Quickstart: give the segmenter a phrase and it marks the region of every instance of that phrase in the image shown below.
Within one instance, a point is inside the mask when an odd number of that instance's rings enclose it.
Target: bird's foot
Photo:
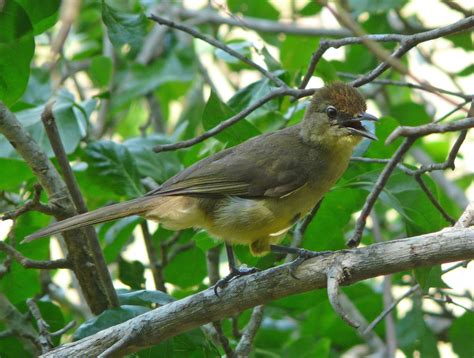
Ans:
[[[296,255],[296,258],[288,265],[288,269],[290,274],[293,278],[298,279],[295,274],[296,270],[302,263],[308,259],[312,258],[326,255],[335,253],[332,251],[313,251],[300,248],[289,247],[277,245],[271,245],[271,251],[275,253],[284,254],[289,254]]]
[[[230,273],[226,276],[218,281],[217,282],[214,286],[213,289],[216,296],[219,296],[218,292],[219,288],[221,290],[225,288],[228,284],[230,282],[235,279],[239,277],[244,276],[255,273],[259,270],[256,268],[249,268],[244,265],[242,266],[237,268],[235,267],[231,268]]]

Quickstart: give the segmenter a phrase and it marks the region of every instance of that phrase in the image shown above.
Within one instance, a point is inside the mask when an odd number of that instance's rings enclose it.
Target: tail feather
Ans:
[[[22,243],[27,243],[39,238],[55,234],[61,232],[79,228],[121,218],[132,215],[142,215],[157,205],[157,201],[161,198],[157,196],[150,196],[148,197],[142,197],[124,202],[103,207],[93,211],[74,216],[53,224],[30,235],[25,238]]]

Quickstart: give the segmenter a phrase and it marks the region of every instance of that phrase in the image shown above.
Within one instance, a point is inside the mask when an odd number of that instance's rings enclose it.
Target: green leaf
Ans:
[[[2,2],[2,9],[0,12],[0,99],[6,106],[10,106],[21,97],[25,90],[27,85],[30,71],[30,65],[34,52],[35,46],[33,34],[33,28],[29,18],[23,7],[15,1]]]
[[[184,288],[200,284],[207,274],[206,261],[204,253],[199,248],[193,247],[193,248],[185,251],[177,255],[164,269],[164,275],[167,282]]]
[[[86,160],[90,167],[89,169],[99,182],[112,188],[117,194],[132,197],[140,196],[144,192],[140,181],[140,177],[136,162],[126,146],[110,141],[101,140],[101,141],[94,142],[86,147],[85,151],[87,155]]]
[[[8,191],[17,189],[22,183],[30,179],[34,176],[31,170],[27,164],[23,161],[13,159],[1,158],[0,156],[0,168],[5,171],[9,173],[9,175],[0,175],[0,190]]]
[[[132,291],[121,289],[116,291],[121,305],[129,305],[146,306],[150,306],[150,304],[155,304],[164,305],[174,301],[176,301],[176,299],[169,295],[161,291],[145,290]]]
[[[161,57],[149,65],[143,65],[136,63],[132,64],[129,68],[119,72],[116,77],[117,88],[111,100],[112,108],[116,108],[124,105],[134,98],[143,96],[151,92],[158,87],[166,83],[171,83],[175,86],[180,83],[191,81],[194,77],[197,67],[192,49],[175,47],[171,49],[169,55]]]
[[[431,122],[431,118],[428,114],[423,106],[419,104],[412,102],[407,102],[391,107],[390,110],[392,116],[397,119],[400,125],[409,126],[416,126],[427,123]]]
[[[137,50],[141,48],[146,32],[147,19],[141,11],[137,13],[133,13],[125,9],[120,9],[113,7],[117,5],[117,3],[110,0],[106,1],[102,0],[102,19],[107,28],[108,35],[113,45],[117,47],[127,44],[134,50]],[[113,6],[109,4],[114,4]]]
[[[223,121],[228,119],[234,115],[235,113],[229,106],[222,102],[214,92],[212,92],[204,109],[203,118],[202,122],[205,129],[209,130],[218,125]],[[260,133],[254,126],[244,119],[243,119],[214,136],[220,141],[227,144],[229,146],[234,146]]]
[[[91,64],[89,68],[89,73],[92,80],[96,86],[100,87],[104,87],[108,85],[111,79],[112,75],[112,62],[111,58],[104,56],[97,56],[92,59]]]
[[[227,104],[235,113],[237,113],[252,105],[257,101],[275,89],[273,82],[266,78],[255,82],[254,82],[236,92],[230,99]],[[246,117],[250,120],[256,119],[270,112],[278,110],[281,99],[277,98],[266,103],[258,108]],[[279,75],[283,73],[283,71],[278,71]]]
[[[294,71],[301,71],[303,74],[307,69],[313,53],[317,48],[319,44],[319,40],[312,37],[307,37],[287,35],[280,46],[280,55],[282,66],[285,70]]]
[[[424,292],[428,292],[429,288],[433,287],[440,288],[451,288],[442,280],[442,273],[441,266],[437,265],[438,266],[426,267],[418,268],[414,270],[415,277],[420,286]]]
[[[130,262],[120,257],[118,264],[119,268],[119,278],[122,283],[126,284],[132,289],[138,290],[143,288],[145,283],[145,279],[144,274],[145,268],[143,264],[139,261],[135,260]]]
[[[203,230],[197,233],[193,236],[193,240],[196,242],[196,246],[202,250],[204,252],[221,244],[220,240],[215,239],[210,236]]]
[[[14,0],[21,5],[28,14],[34,30],[34,34],[36,35],[40,34],[45,31],[51,27],[57,22],[60,4],[61,4],[61,0],[49,0],[45,1],[29,0]]]
[[[99,315],[86,321],[80,326],[78,328],[74,334],[73,339],[76,341],[96,333],[107,328],[126,321],[149,311],[149,309],[141,306],[128,305],[124,305],[118,308],[109,309],[103,312]]]
[[[268,0],[249,1],[245,0],[228,0],[227,5],[232,13],[241,13],[246,16],[273,20],[277,20],[279,17],[279,13]]]
[[[297,11],[302,16],[313,16],[320,12],[322,10],[323,6],[314,1],[310,0],[304,7]]]
[[[455,46],[460,47],[466,50],[467,51],[472,51],[472,44],[473,46],[471,34],[468,30],[467,32],[446,36],[445,38],[453,43]]]
[[[358,15],[364,12],[375,13],[385,12],[392,9],[400,9],[408,0],[349,0],[349,6],[357,16]]]
[[[159,144],[166,144],[171,142],[169,136],[154,134],[145,138],[141,137],[130,138],[122,144],[126,146],[135,160],[138,169],[141,176],[146,177],[148,176],[154,179],[159,183],[162,183],[180,171],[182,167],[176,152],[165,152],[157,154],[153,152],[152,148]]]
[[[458,354],[459,358],[472,358],[474,355],[474,344],[472,344],[474,341],[474,313],[470,312],[465,312],[463,315],[455,320],[454,321],[449,329],[448,334],[450,339],[452,343],[453,351]]]
[[[469,65],[459,72],[456,74],[459,76],[469,76],[473,74],[474,72],[474,64],[470,64],[472,65]]]
[[[143,219],[136,216],[131,216],[108,223],[102,225],[99,230],[99,237],[104,246],[103,251],[106,262],[110,263],[114,262],[122,251],[126,243],[130,240],[133,231],[138,223],[140,223]]]
[[[71,94],[63,90],[59,95],[58,99],[54,105],[53,110],[60,136],[67,154],[74,152],[80,141],[85,136],[86,118],[84,112],[78,109]],[[44,106],[37,107],[25,110],[15,113],[17,118],[33,138],[46,153],[49,157],[53,157],[54,153],[49,142],[49,140],[45,132],[43,124],[41,120],[41,114],[44,110]],[[3,136],[0,139],[0,157],[6,158],[19,159],[21,158],[14,148],[10,144]]]
[[[294,357],[309,358],[313,357],[324,358],[329,358],[330,356],[331,340],[327,338],[322,338],[317,340],[312,336],[308,336],[293,341],[285,350],[284,356],[289,357]]]
[[[419,351],[422,356],[437,358],[439,355],[436,339],[431,330],[427,326],[423,318],[423,314],[418,306],[414,306],[414,308],[410,311],[398,322],[396,326],[399,348],[404,352],[406,356],[411,357],[413,356],[415,351]]]

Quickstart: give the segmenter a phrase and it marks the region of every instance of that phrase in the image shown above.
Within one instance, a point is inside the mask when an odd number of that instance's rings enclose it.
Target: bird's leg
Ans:
[[[213,287],[215,295],[218,296],[218,288],[222,289],[232,280],[237,277],[248,275],[257,272],[256,268],[241,267],[237,267],[234,253],[231,245],[225,243],[225,246],[228,259],[229,271],[230,271],[228,275],[218,281]]]
[[[296,258],[288,265],[289,272],[292,277],[296,279],[295,272],[298,267],[307,259],[335,253],[332,251],[313,251],[300,248],[290,247],[278,245],[271,245],[270,248],[273,253],[282,254],[289,254],[296,255]]]

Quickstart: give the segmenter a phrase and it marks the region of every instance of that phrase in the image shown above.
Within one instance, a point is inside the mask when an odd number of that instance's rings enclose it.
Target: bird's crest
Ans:
[[[318,90],[316,98],[319,97],[323,102],[328,103],[336,107],[338,110],[350,115],[354,115],[366,111],[366,104],[365,100],[358,90],[351,86],[342,82],[338,81],[330,84]]]

